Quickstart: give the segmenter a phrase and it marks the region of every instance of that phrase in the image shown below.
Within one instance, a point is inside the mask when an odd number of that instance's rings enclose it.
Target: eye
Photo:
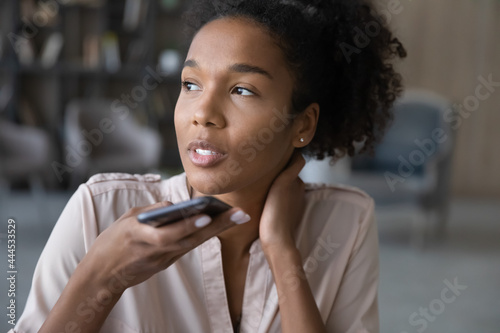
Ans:
[[[237,88],[234,88],[233,92],[237,94],[237,95],[246,96],[252,96],[256,94],[245,88],[239,87],[235,87]]]
[[[183,81],[182,84],[182,86],[185,90],[190,91],[199,91],[202,89],[199,86],[193,83],[187,81]]]

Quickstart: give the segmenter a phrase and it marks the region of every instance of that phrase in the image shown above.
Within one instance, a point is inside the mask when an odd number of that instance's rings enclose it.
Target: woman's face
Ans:
[[[259,26],[246,19],[231,19],[225,18],[208,23],[197,33],[190,47],[182,74],[183,87],[175,109],[175,125],[181,159],[190,184],[197,191],[207,195],[212,195],[245,190],[249,191],[268,186],[287,163],[294,150],[293,143],[301,138],[294,138],[294,122],[288,111],[293,89],[293,80],[281,51],[272,38]]]

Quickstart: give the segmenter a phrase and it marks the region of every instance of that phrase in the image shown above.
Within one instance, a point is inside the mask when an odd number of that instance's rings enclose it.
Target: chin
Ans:
[[[234,191],[237,186],[235,186],[234,179],[226,173],[215,174],[215,175],[208,172],[198,171],[186,171],[186,175],[190,185],[198,192],[208,196],[209,195],[218,195],[223,194]]]

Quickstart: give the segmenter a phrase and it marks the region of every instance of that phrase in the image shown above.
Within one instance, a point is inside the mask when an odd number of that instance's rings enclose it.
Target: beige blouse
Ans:
[[[328,332],[350,333],[379,332],[377,300],[378,270],[378,243],[373,200],[363,192],[351,187],[307,184],[306,208],[296,236],[296,243],[302,257],[307,279]],[[37,332],[57,300],[75,268],[89,250],[97,236],[131,207],[144,206],[160,201],[182,202],[189,199],[185,173],[162,181],[158,175],[132,175],[115,173],[96,175],[80,187],[70,200],[61,215],[41,255],[35,271],[32,286],[25,310],[12,333]],[[233,332],[226,295],[221,255],[221,245],[218,237],[213,237],[181,258],[173,265],[142,283],[126,290],[108,317],[101,331],[107,333],[170,333]],[[272,274],[257,239],[251,247],[245,287],[240,332],[281,332],[278,298]],[[79,308],[78,314],[90,318],[93,308],[87,304]],[[289,276],[296,276],[292,267]]]

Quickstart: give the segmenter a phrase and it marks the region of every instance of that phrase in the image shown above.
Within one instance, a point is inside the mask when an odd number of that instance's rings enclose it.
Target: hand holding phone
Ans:
[[[232,208],[231,206],[211,196],[206,196],[204,197],[199,197],[194,199],[169,206],[156,209],[145,212],[138,215],[137,219],[142,223],[148,224],[155,227],[171,224],[195,215],[204,214],[211,216],[217,215]]]

